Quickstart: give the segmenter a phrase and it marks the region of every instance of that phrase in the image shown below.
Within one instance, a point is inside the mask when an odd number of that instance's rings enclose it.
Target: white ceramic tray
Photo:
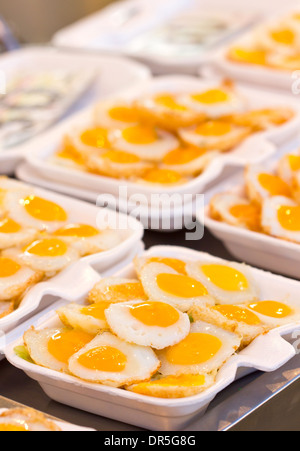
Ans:
[[[283,365],[295,355],[295,348],[282,337],[299,327],[300,321],[274,330],[255,339],[252,344],[238,354],[231,357],[218,374],[215,385],[203,393],[189,398],[177,399],[163,399],[147,397],[123,390],[85,382],[71,376],[58,373],[30,363],[16,356],[14,352],[14,348],[23,344],[22,335],[13,343],[5,347],[5,354],[10,363],[23,371],[30,377],[38,382],[49,397],[54,400],[89,412],[148,429],[165,431],[170,430],[181,430],[197,415],[204,414],[208,406],[218,393],[238,378],[256,369],[267,372],[274,371]],[[250,268],[252,275],[257,282],[260,290],[261,298],[278,300],[287,299],[299,303],[299,282],[283,278],[254,268]],[[223,261],[207,254],[184,248],[165,246],[159,246],[151,248],[145,255],[150,256],[165,256],[193,260],[197,259]],[[57,326],[57,316],[51,312],[32,324],[38,329]],[[133,277],[135,273],[132,263],[117,273],[117,277]],[[66,302],[60,300],[56,307]]]
[[[83,218],[85,223],[101,228],[101,224],[112,228],[119,231],[122,241],[119,245],[112,249],[107,251],[82,258],[67,268],[51,279],[45,282],[40,282],[30,289],[22,301],[19,308],[4,318],[0,319],[0,331],[6,332],[13,329],[13,328],[36,310],[40,305],[42,300],[48,295],[70,298],[74,300],[79,297],[88,290],[87,285],[93,286],[95,279],[95,270],[102,272],[119,263],[134,252],[139,246],[143,236],[144,230],[140,222],[131,217],[105,209],[101,209],[88,203],[76,200],[41,189],[34,188],[34,192],[38,195],[57,203],[63,207],[68,214],[70,222],[82,222]]]
[[[261,91],[238,86],[239,91],[248,98],[250,108],[256,108],[279,105],[289,106],[295,109],[296,115],[290,122],[280,127],[253,135],[247,139],[233,151],[221,155],[213,160],[202,174],[186,184],[163,189],[163,193],[171,194],[192,195],[203,193],[210,183],[216,183],[221,176],[225,168],[237,169],[248,164],[257,164],[269,157],[277,150],[274,144],[279,144],[291,138],[298,132],[300,121],[300,108],[298,102],[286,96],[265,94]],[[144,196],[148,203],[152,194],[162,194],[162,186],[147,186],[83,172],[52,164],[47,161],[55,152],[61,142],[62,137],[78,123],[89,122],[92,112],[90,108],[84,111],[60,124],[51,131],[41,140],[35,142],[27,156],[26,161],[35,171],[38,176],[62,184],[62,179],[64,184],[86,191],[103,192],[119,197],[120,188],[126,186],[128,198],[138,193]],[[130,90],[125,91],[116,96],[112,96],[111,100],[125,99],[131,100],[146,94],[153,94],[161,92],[191,92],[211,87],[214,81],[202,81],[194,77],[180,76],[168,76],[154,79],[146,82]]]
[[[80,68],[88,68],[93,78],[93,82],[89,88],[81,96],[73,97],[73,105],[69,105],[68,109],[64,111],[64,117],[80,110],[95,101],[113,93],[121,89],[132,86],[151,77],[150,71],[143,65],[123,59],[123,58],[89,54],[82,52],[69,51],[56,49],[49,47],[27,47],[0,56],[0,70],[3,71],[7,80],[19,71],[20,69],[29,71],[38,68],[43,71],[56,69],[69,70]],[[26,151],[22,150],[29,144],[25,142],[13,148],[1,151],[0,154],[0,174],[11,174],[19,163],[24,159]],[[32,138],[30,141],[29,151],[37,138]]]

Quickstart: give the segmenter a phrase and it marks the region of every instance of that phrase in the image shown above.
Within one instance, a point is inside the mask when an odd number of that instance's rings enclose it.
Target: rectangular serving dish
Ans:
[[[93,226],[109,226],[119,231],[122,238],[121,243],[113,249],[92,255],[84,257],[71,265],[51,279],[45,282],[40,282],[31,288],[22,301],[18,309],[0,320],[0,331],[6,332],[12,329],[23,320],[35,311],[40,305],[44,297],[50,294],[53,296],[66,296],[74,299],[81,296],[81,290],[87,291],[92,287],[95,280],[95,269],[99,272],[103,272],[122,261],[138,248],[142,239],[144,232],[142,224],[134,218],[103,208],[99,208],[94,205],[51,192],[40,188],[33,188],[34,192],[39,196],[54,202],[62,206],[68,214],[70,222],[81,223],[84,217],[84,222]]]
[[[208,406],[218,393],[228,386],[236,379],[256,369],[267,372],[273,371],[281,367],[295,355],[295,348],[282,337],[300,327],[300,322],[272,330],[268,334],[260,336],[241,352],[231,357],[225,365],[219,371],[215,385],[210,388],[203,393],[189,398],[175,399],[163,399],[147,397],[123,390],[85,382],[77,378],[40,367],[23,360],[14,353],[14,347],[24,344],[21,336],[16,341],[5,348],[5,354],[9,362],[16,367],[22,370],[30,377],[38,382],[49,397],[54,400],[86,411],[151,430],[180,430],[186,426],[197,416],[204,414]],[[249,268],[259,287],[261,298],[278,300],[289,299],[299,303],[299,282],[294,281],[253,268]],[[169,246],[158,246],[150,249],[143,255],[150,256],[163,256],[193,260],[200,259],[204,261],[225,261],[207,254],[185,248]],[[57,317],[53,312],[49,313],[32,324],[38,329],[49,327],[56,327],[58,323]],[[132,263],[118,272],[115,276],[130,278],[136,276]],[[65,304],[66,300],[60,300],[55,307]],[[84,302],[83,298],[78,302]]]
[[[262,108],[268,106],[279,106],[283,105],[294,109],[296,114],[294,118],[283,126],[258,133],[248,138],[239,146],[230,152],[225,153],[217,157],[211,162],[203,173],[187,183],[162,189],[161,186],[148,186],[118,179],[111,178],[84,172],[52,164],[47,160],[56,152],[63,136],[77,124],[88,123],[93,113],[90,108],[63,122],[47,134],[42,140],[36,141],[27,154],[26,161],[39,177],[58,183],[58,189],[62,184],[74,187],[78,190],[82,189],[82,196],[85,197],[87,191],[94,192],[103,192],[119,198],[120,190],[126,188],[128,199],[138,192],[147,202],[151,201],[152,195],[161,193],[194,196],[199,193],[204,193],[208,186],[220,180],[225,170],[236,170],[248,164],[255,164],[260,163],[276,152],[276,146],[295,136],[298,131],[300,122],[300,108],[297,101],[287,96],[268,94],[248,87],[236,86],[239,90],[249,101],[249,108]],[[194,77],[180,76],[169,76],[157,78],[109,98],[116,101],[121,99],[132,100],[144,95],[153,95],[164,92],[193,92],[213,86],[215,81],[200,80]]]
[[[91,74],[91,82],[89,86],[85,86],[84,90],[76,92],[65,104],[60,116],[56,118],[53,122],[58,122],[58,120],[66,117],[82,109],[96,100],[111,94],[130,85],[141,82],[151,77],[150,70],[141,64],[129,61],[119,57],[114,57],[103,55],[96,55],[47,47],[29,46],[4,54],[0,56],[0,69],[4,72],[5,79],[9,80],[17,73],[18,75],[22,69],[27,71],[34,70],[38,67],[40,71],[55,70],[75,70],[79,68],[87,69]],[[0,150],[0,174],[12,174],[19,163],[25,158],[26,152],[30,152],[31,147],[39,136],[43,136],[46,131],[42,135],[38,135],[27,142],[22,143],[10,149]]]

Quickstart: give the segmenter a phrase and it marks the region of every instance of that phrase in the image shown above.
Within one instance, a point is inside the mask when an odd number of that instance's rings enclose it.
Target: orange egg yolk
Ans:
[[[15,424],[3,423],[4,424],[0,424],[0,432],[24,432],[29,431],[28,426],[19,425]]]
[[[212,104],[221,103],[229,101],[230,97],[228,93],[222,90],[218,89],[212,89],[205,92],[197,94],[192,95],[191,98],[197,102],[203,103],[206,104]]]
[[[104,313],[106,309],[110,306],[110,302],[101,301],[101,302],[94,304],[89,305],[91,306],[84,307],[79,311],[84,315],[90,316],[96,319],[101,320],[106,320],[105,313]]]
[[[288,159],[289,161],[290,169],[291,167],[292,171],[299,171],[300,169],[300,156],[294,155],[289,155]]]
[[[142,178],[147,182],[151,183],[166,184],[172,184],[180,182],[182,180],[182,176],[178,172],[170,170],[164,169],[153,169],[149,171],[148,171],[144,177]]]
[[[171,326],[175,324],[179,319],[179,314],[177,310],[173,307],[168,304],[159,302],[148,302],[135,305],[130,307],[130,312],[133,317],[142,323],[147,326],[153,327],[157,326],[158,327],[166,328]]]
[[[34,218],[38,220],[50,222],[55,221],[66,221],[68,216],[64,209],[55,203],[50,201],[33,195],[19,201],[24,207],[27,213]]]
[[[83,132],[80,137],[81,141],[86,145],[102,149],[106,147],[109,147],[108,135],[108,131],[106,129],[100,128],[95,128],[93,129],[89,129]]]
[[[140,158],[136,155],[121,151],[111,150],[109,150],[102,155],[102,158],[107,159],[114,163],[127,164],[132,164],[140,162]]]
[[[95,370],[105,372],[112,372],[117,373],[121,372],[125,369],[127,361],[126,355],[118,349],[110,346],[101,346],[90,350],[84,354],[80,355],[78,359],[78,363],[86,368],[90,370]]]
[[[159,105],[172,110],[177,111],[187,111],[187,109],[184,105],[180,105],[173,96],[169,95],[162,95],[156,97],[155,102]]]
[[[52,238],[47,239],[39,240],[34,242],[24,249],[24,252],[30,254],[41,257],[60,257],[66,254],[68,249],[66,243],[60,240]]]
[[[240,307],[232,305],[219,305],[213,307],[214,309],[230,320],[232,320],[245,323],[249,325],[259,325],[261,322],[259,318],[251,311],[245,308]]]
[[[209,360],[215,356],[221,348],[222,344],[221,340],[214,336],[214,335],[202,333],[190,333],[185,339],[178,344],[167,349],[166,353],[166,357],[169,362],[175,365],[195,365],[203,363]]]
[[[254,204],[238,204],[240,205],[235,205],[231,207],[229,211],[231,215],[238,219],[247,225],[250,229],[257,230],[260,228],[260,207]]]
[[[55,234],[57,236],[71,237],[82,238],[87,238],[95,236],[99,234],[100,233],[98,229],[97,229],[92,226],[85,224],[70,224],[56,231]]]
[[[249,284],[247,278],[239,271],[235,269],[228,266],[216,264],[209,265],[202,265],[201,269],[206,278],[213,284],[219,288],[223,290],[230,291],[234,291],[241,292],[246,290],[249,288]]]
[[[134,108],[123,106],[118,106],[109,110],[108,115],[114,120],[119,121],[127,123],[132,123],[137,122],[139,121],[139,117],[138,113]]]
[[[254,50],[239,48],[235,48],[230,52],[229,56],[235,60],[242,62],[253,64],[262,65],[266,65],[267,61],[267,54],[265,51],[261,50]]]
[[[59,331],[53,334],[53,335],[48,342],[48,350],[51,355],[60,362],[67,364],[71,356],[76,353],[86,345],[93,340],[94,336],[78,330],[67,330],[69,331],[61,332]]]
[[[288,306],[282,303],[275,301],[263,301],[256,303],[247,305],[247,307],[256,312],[257,313],[262,314],[262,315],[274,318],[285,318],[289,316],[293,313],[292,309]]]
[[[121,284],[108,286],[103,294],[111,299],[116,300],[120,299],[123,300],[147,300],[147,296],[144,291],[142,284],[140,282],[134,283],[135,282],[131,283]]]
[[[165,156],[163,160],[163,163],[167,165],[182,165],[187,164],[202,156],[206,151],[191,147],[192,148],[178,149],[172,151]]]
[[[171,295],[182,298],[194,298],[209,295],[206,289],[201,283],[194,279],[184,275],[163,273],[156,276],[156,281],[159,288],[163,291]]]
[[[159,137],[154,127],[151,127],[140,125],[132,127],[123,130],[122,135],[125,141],[126,141],[131,144],[136,145],[149,145],[154,143],[158,141]]]
[[[277,214],[278,220],[280,224],[284,229],[292,232],[296,232],[300,231],[300,206],[280,206],[277,211]]]
[[[271,38],[277,43],[280,44],[290,46],[294,44],[295,40],[295,33],[290,29],[278,29],[280,30],[275,30],[270,33]]]
[[[186,264],[185,262],[178,259],[173,258],[161,257],[151,257],[149,260],[149,262],[157,263],[161,263],[166,265],[174,269],[178,273],[186,275]]]
[[[11,234],[17,233],[22,229],[21,225],[20,225],[13,220],[9,218],[6,218],[0,221],[0,233],[9,234],[13,233]]]
[[[0,257],[0,277],[2,278],[14,276],[21,268],[21,266],[16,262],[15,261],[8,258],[2,257]]]
[[[289,186],[279,177],[271,174],[263,173],[258,175],[258,180],[261,186],[270,193],[270,195],[274,196],[278,196],[282,195],[283,196],[290,197],[291,195],[291,190]]]
[[[211,137],[216,137],[223,136],[231,132],[232,128],[231,124],[225,122],[219,121],[209,121],[205,123],[200,125],[196,128],[196,133],[202,136]]]

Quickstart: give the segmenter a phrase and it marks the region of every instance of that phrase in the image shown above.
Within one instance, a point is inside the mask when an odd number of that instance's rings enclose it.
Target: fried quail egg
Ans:
[[[299,204],[300,204],[300,171],[295,171],[294,174],[292,184],[292,194],[295,201]]]
[[[145,292],[142,284],[139,280],[135,279],[111,278],[104,278],[93,287],[88,296],[88,301],[92,304],[100,302],[110,302],[108,303],[122,302],[138,300],[147,300],[148,298]]]
[[[257,288],[252,276],[250,270],[245,264],[233,263],[220,260],[221,261],[212,261],[202,262],[198,261],[187,264],[187,271],[190,276],[202,283],[210,295],[214,297],[218,304],[236,304],[258,299],[258,295]]]
[[[17,298],[23,294],[33,285],[41,280],[43,273],[38,270],[33,270],[24,264],[19,263],[17,259],[10,258],[3,255],[0,258],[0,301],[8,301]]]
[[[219,118],[235,112],[243,110],[245,106],[245,101],[241,96],[234,91],[233,86],[225,85],[218,87],[211,87],[198,92],[193,93],[180,96],[179,101],[184,105],[196,111],[202,112],[211,118]]]
[[[84,161],[92,155],[94,154],[98,154],[110,149],[111,146],[108,137],[108,131],[106,128],[93,126],[92,125],[88,128],[75,128],[70,135],[70,137],[72,144],[80,156]]]
[[[219,156],[220,152],[218,151],[207,151],[203,149],[199,149],[194,147],[186,147],[177,149],[167,154],[162,161],[162,169],[166,169],[171,171],[175,171],[179,173],[184,176],[195,176],[202,172],[209,164],[212,161]]]
[[[187,275],[186,270],[186,261],[181,260],[176,258],[160,256],[154,256],[152,257],[137,257],[134,259],[134,263],[135,269],[139,277],[140,277],[141,273],[141,271],[147,264],[152,263],[161,263],[165,265],[169,266],[175,270],[177,272],[184,275]]]
[[[259,205],[250,202],[245,198],[233,193],[221,193],[214,196],[210,202],[210,215],[214,220],[223,221],[231,225],[256,231],[261,229],[260,223],[261,209]]]
[[[267,172],[263,167],[257,166],[249,166],[246,170],[245,174],[245,178],[246,190],[248,197],[251,201],[258,203],[262,203],[264,199],[274,196],[279,196],[292,197],[292,192],[291,187],[277,175],[275,173]]]
[[[268,51],[281,54],[292,54],[300,50],[300,37],[294,27],[287,23],[284,22],[280,23],[275,23],[267,27],[263,27],[258,30],[255,37],[257,44]]]
[[[24,431],[43,432],[53,431],[57,432],[62,430],[54,422],[48,419],[42,414],[32,409],[26,408],[17,408],[13,409],[8,409],[0,414],[0,431],[11,432],[26,432]]]
[[[148,264],[141,270],[140,279],[145,291],[149,298],[149,299],[167,303],[175,307],[184,312],[190,309],[192,305],[199,303],[210,304],[214,304],[214,300],[209,295],[208,291],[202,283],[192,277],[179,273],[166,264],[153,262]]]
[[[272,53],[269,57],[269,61],[271,66],[275,68],[280,70],[291,71],[298,71],[300,66],[300,57],[299,53],[295,54],[290,54]]]
[[[169,346],[176,344],[187,336],[190,330],[190,321],[188,315],[181,312],[169,304],[163,302],[153,301],[134,301],[125,303],[111,304],[105,312],[106,319],[112,332],[124,341],[142,346],[149,346],[156,349],[163,349]]]
[[[249,64],[251,65],[266,66],[268,65],[269,54],[266,50],[247,45],[241,44],[230,48],[227,54],[227,59],[236,63]]]
[[[166,129],[175,131],[180,127],[187,127],[203,121],[206,119],[206,114],[201,111],[197,111],[184,105],[179,103],[179,96],[175,94],[165,93],[161,93],[154,96],[150,96],[137,100],[135,104],[143,120],[144,120],[148,123],[152,123],[157,126]]]
[[[180,172],[168,169],[162,168],[157,167],[149,170],[144,174],[142,178],[137,178],[135,181],[140,184],[145,185],[154,185],[166,187],[172,187],[177,185],[181,185],[187,182],[189,178],[184,178],[180,173]]]
[[[191,325],[191,330],[189,335],[178,344],[157,352],[158,357],[161,362],[161,367],[159,371],[163,376],[179,376],[185,374],[204,374],[218,371],[221,366],[234,354],[239,347],[241,340],[239,336],[235,334],[207,323],[201,321],[197,321]]]
[[[20,224],[16,222],[8,217],[4,217],[3,219],[0,219],[0,250],[5,249],[10,247],[19,246],[23,246],[34,240],[38,234],[37,229],[24,227]]]
[[[101,127],[109,129],[114,128],[125,128],[136,125],[140,122],[140,116],[138,111],[135,106],[128,102],[121,101],[119,102],[103,102],[95,108],[95,122]]]
[[[152,167],[153,164],[142,161],[140,157],[135,154],[122,151],[114,150],[110,149],[100,154],[94,154],[87,158],[86,166],[91,172],[106,176],[120,178],[129,178],[135,176],[142,176],[146,171]]]
[[[180,129],[178,133],[180,137],[187,145],[194,146],[208,150],[216,150],[226,152],[239,145],[250,135],[251,131],[250,127],[241,127],[224,120],[209,120],[195,127],[184,129]]]
[[[72,223],[61,228],[54,232],[54,236],[73,246],[78,251],[81,256],[93,254],[111,249],[117,246],[121,243],[121,238],[119,233],[110,229],[100,230],[88,224],[80,224]]]
[[[294,111],[288,108],[280,107],[274,108],[268,108],[256,110],[251,111],[230,116],[230,120],[235,124],[239,126],[249,127],[254,131],[252,132],[257,132],[271,129],[272,128],[283,125],[289,121],[294,117],[295,113]]]
[[[116,387],[120,387],[141,381],[149,380],[157,371],[160,367],[160,363],[151,347],[145,347],[127,343],[121,340],[117,337],[109,332],[104,332],[71,357],[69,361],[69,369],[72,374],[86,381],[94,382]]]
[[[298,152],[294,152],[296,153],[290,153],[286,155],[283,156],[278,162],[277,166],[277,170],[278,174],[284,182],[285,181],[288,185],[292,186],[294,179],[295,175],[300,171],[300,156]]]
[[[42,231],[44,230],[51,232],[63,226],[67,222],[68,214],[61,206],[50,200],[38,196],[34,194],[22,195],[21,197],[19,193],[9,192],[6,197],[5,203],[11,219],[25,227],[35,228]]]
[[[3,318],[8,315],[14,311],[14,302],[10,301],[0,301],[0,319]]]
[[[267,199],[263,202],[262,211],[262,219],[261,221],[264,232],[272,236],[294,242],[300,243],[300,205],[288,198],[281,196],[275,196]]]
[[[85,171],[85,159],[82,154],[82,153],[77,150],[73,144],[71,139],[68,137],[64,137],[62,144],[57,151],[54,156],[51,156],[49,160],[51,163],[60,165],[67,168]]]
[[[179,142],[175,136],[167,132],[148,125],[135,125],[137,126],[130,127],[120,130],[114,130],[109,133],[109,140],[111,141],[113,149],[136,155],[141,159],[150,162],[160,162],[164,156],[171,151],[179,147]]]
[[[62,270],[66,267],[80,258],[80,256],[77,250],[69,245],[61,239],[49,237],[44,237],[29,244],[22,249],[12,248],[3,251],[3,256],[14,258],[18,261],[27,265],[34,270],[38,271],[42,271],[49,277],[57,272]]]
[[[296,322],[300,322],[300,311],[299,304],[295,302],[290,301],[288,302],[284,302],[272,300],[264,300],[255,303],[251,303],[247,304],[247,308],[253,312],[262,322],[273,328],[279,327],[287,324],[291,324]]]
[[[155,378],[148,382],[143,382],[126,387],[126,389],[137,394],[159,398],[173,399],[194,396],[210,388],[215,383],[215,378],[213,375],[203,374],[186,374],[178,376],[170,376]]]
[[[84,332],[96,335],[102,330],[109,329],[104,312],[110,306],[110,302],[102,301],[98,302],[99,303],[88,305],[81,305],[72,303],[65,306],[59,308],[56,312],[60,319],[62,323],[66,326],[70,328],[78,329]]]
[[[94,335],[83,332],[79,330],[74,330],[66,328],[49,328],[41,330],[37,330],[32,327],[23,335],[24,343],[28,351],[31,358],[37,365],[56,371],[68,373],[68,362],[71,356],[76,353],[87,344],[93,340]]]

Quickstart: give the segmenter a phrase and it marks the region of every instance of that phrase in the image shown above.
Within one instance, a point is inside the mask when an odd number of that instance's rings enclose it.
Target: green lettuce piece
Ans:
[[[18,346],[14,348],[14,350],[15,354],[20,358],[30,363],[34,363],[30,356],[30,355],[26,347],[24,346]]]

